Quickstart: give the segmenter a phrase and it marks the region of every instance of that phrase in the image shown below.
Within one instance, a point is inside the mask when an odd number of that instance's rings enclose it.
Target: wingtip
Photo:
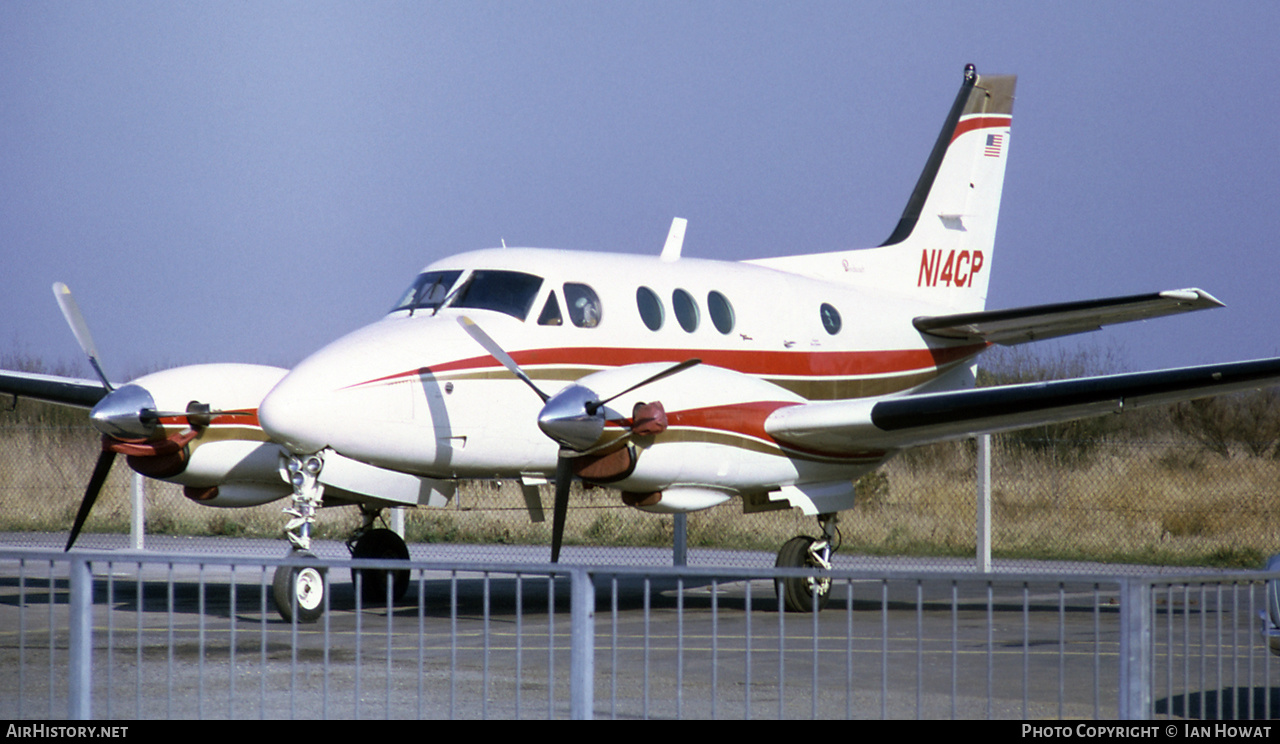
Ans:
[[[1199,303],[1214,307],[1225,307],[1225,304],[1209,293],[1199,288],[1184,288],[1186,289],[1169,290],[1159,293],[1162,298],[1183,302],[1194,303]]]

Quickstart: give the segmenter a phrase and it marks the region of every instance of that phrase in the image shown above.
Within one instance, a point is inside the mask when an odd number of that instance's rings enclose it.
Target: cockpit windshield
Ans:
[[[541,277],[520,272],[504,270],[475,270],[448,306],[452,308],[471,308],[493,310],[513,316],[523,321],[527,316],[543,281]]]
[[[418,309],[437,310],[448,297],[449,292],[461,274],[460,270],[425,272],[419,275],[393,308],[391,312],[406,310],[414,311]]]

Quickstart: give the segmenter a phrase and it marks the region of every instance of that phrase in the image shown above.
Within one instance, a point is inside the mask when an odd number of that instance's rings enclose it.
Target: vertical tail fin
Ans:
[[[982,310],[985,302],[1007,157],[1016,76],[978,76],[970,64],[965,71],[964,81],[895,230],[883,244],[876,248],[758,260],[751,263],[855,285],[862,285],[900,294],[959,312]]]

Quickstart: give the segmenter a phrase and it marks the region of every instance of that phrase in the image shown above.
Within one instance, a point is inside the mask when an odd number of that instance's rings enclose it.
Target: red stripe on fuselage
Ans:
[[[831,377],[889,375],[939,367],[970,357],[985,348],[985,343],[953,347],[857,352],[783,352],[698,349],[665,349],[590,347],[574,347],[535,349],[511,352],[512,358],[522,366],[574,365],[605,368],[656,362],[680,362],[690,358],[699,358],[706,364],[760,377],[826,378]],[[349,386],[353,387],[421,375],[502,367],[492,356],[484,355],[446,362],[370,380]]]

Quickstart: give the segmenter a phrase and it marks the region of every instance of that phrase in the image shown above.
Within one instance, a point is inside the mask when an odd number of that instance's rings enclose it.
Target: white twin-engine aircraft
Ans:
[[[977,75],[971,65],[897,228],[880,247],[736,262],[682,258],[684,221],[677,219],[659,256],[512,248],[465,253],[427,265],[387,316],[324,347],[291,370],[251,365],[196,365],[157,372],[116,388],[101,371],[87,327],[64,284],[54,294],[101,381],[0,373],[0,391],[88,408],[104,444],[67,545],[70,549],[117,453],[141,474],[183,485],[188,498],[210,506],[243,507],[289,497],[287,536],[297,551],[307,551],[317,507],[358,504],[365,518],[349,543],[356,557],[409,557],[403,541],[390,530],[372,528],[382,508],[445,505],[460,479],[519,479],[533,519],[542,519],[537,486],[554,483],[551,561],[559,557],[571,480],[616,487],[626,504],[651,512],[696,512],[738,498],[745,512],[791,507],[817,517],[822,537],[796,537],[781,548],[777,565],[828,568],[837,539],[836,514],[855,505],[854,480],[906,447],[1265,386],[1280,382],[1280,359],[973,390],[977,356],[994,344],[1014,344],[1098,329],[1103,325],[1221,306],[1198,288],[998,311],[984,310],[1008,149],[1015,77]],[[276,572],[275,596],[282,615],[312,621],[323,611],[320,571],[300,561]],[[779,582],[787,607],[810,611],[825,603],[828,584],[819,579]],[[363,574],[371,598],[405,591],[408,571]]]

